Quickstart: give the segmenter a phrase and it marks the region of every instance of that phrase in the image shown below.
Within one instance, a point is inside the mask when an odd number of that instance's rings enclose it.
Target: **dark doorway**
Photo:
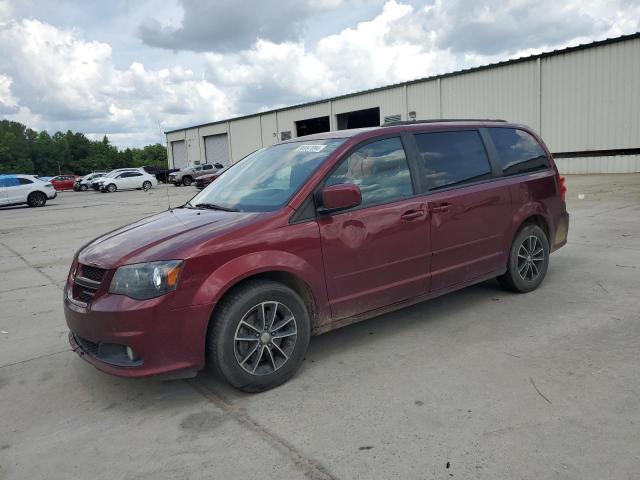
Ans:
[[[295,122],[296,128],[296,136],[299,137],[313,134],[318,133],[326,132],[330,131],[330,121],[329,116],[325,116],[302,120]]]
[[[380,109],[377,107],[368,109],[342,113],[337,115],[338,130],[368,127],[373,127],[380,126]]]

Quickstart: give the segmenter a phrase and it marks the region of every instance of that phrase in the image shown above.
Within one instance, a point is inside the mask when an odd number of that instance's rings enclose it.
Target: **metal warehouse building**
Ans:
[[[407,82],[303,104],[166,132],[169,164],[176,168],[204,163],[233,163],[255,150],[282,140],[324,131],[380,125],[388,121],[442,118],[500,118],[529,125],[539,132],[556,158],[557,163],[562,173],[607,173],[640,172],[640,32],[634,34],[536,55]]]

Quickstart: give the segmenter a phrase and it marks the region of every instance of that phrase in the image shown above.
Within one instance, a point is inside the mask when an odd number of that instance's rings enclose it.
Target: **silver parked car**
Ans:
[[[169,177],[169,182],[174,184],[176,186],[182,185],[187,186],[191,185],[196,178],[202,175],[211,174],[218,170],[223,168],[223,165],[216,163],[214,164],[206,164],[189,167],[180,170],[176,172],[171,173]]]

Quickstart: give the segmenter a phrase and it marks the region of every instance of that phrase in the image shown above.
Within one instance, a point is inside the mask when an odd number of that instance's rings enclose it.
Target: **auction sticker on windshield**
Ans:
[[[303,145],[299,146],[296,150],[298,152],[310,152],[317,153],[323,150],[327,145],[320,145],[306,144],[308,145]]]

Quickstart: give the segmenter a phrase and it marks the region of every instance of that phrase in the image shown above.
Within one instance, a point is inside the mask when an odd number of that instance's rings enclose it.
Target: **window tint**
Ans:
[[[18,186],[20,183],[18,178],[14,176],[4,176],[0,175],[0,187],[11,187]]]
[[[203,170],[208,170],[213,168],[213,165],[208,164],[204,164],[206,165],[203,165]]]
[[[411,196],[413,191],[410,173],[405,153],[400,138],[390,138],[367,144],[349,155],[326,181],[325,186],[349,183],[357,185],[362,193],[362,205],[364,206],[388,202],[398,199]]]
[[[492,177],[491,169],[485,149],[479,133],[475,131],[452,131],[421,134],[415,136],[419,154],[424,167],[426,186],[429,190],[433,190],[455,185],[469,183]]]
[[[548,168],[549,164],[545,154],[538,142],[528,133],[522,130],[510,128],[488,128],[489,132],[495,146],[504,175],[513,175],[535,171]]]
[[[18,178],[20,185],[24,185],[31,184],[34,182],[30,180],[25,178]]]

